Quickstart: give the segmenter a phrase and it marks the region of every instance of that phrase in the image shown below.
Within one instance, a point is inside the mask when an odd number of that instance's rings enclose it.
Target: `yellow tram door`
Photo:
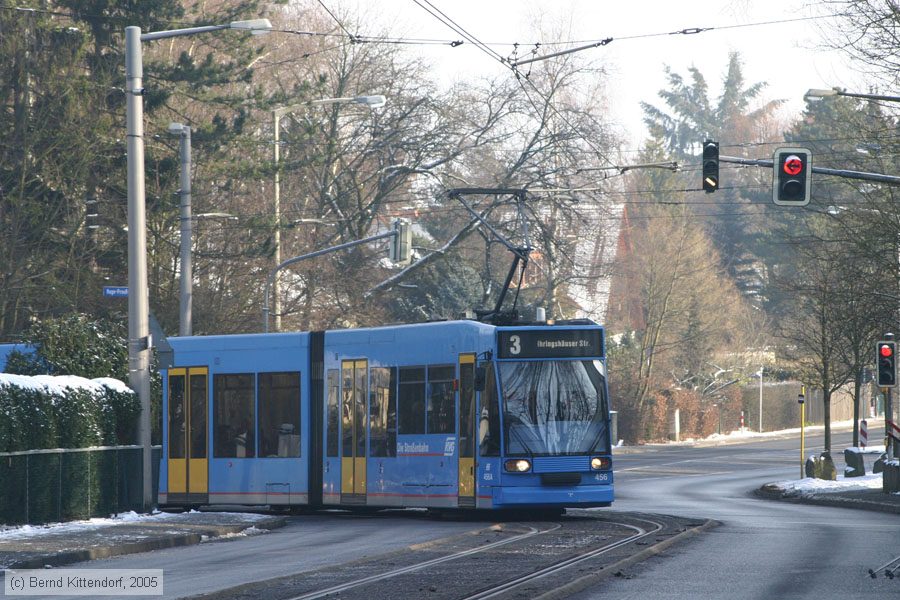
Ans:
[[[168,503],[206,503],[208,499],[208,464],[207,445],[208,401],[208,369],[204,367],[169,369],[168,388],[167,441]]]
[[[342,475],[341,502],[345,504],[366,504],[366,473],[367,441],[366,436],[368,425],[367,361],[363,360],[342,361],[342,402],[341,411],[342,415],[341,470]]]
[[[458,475],[459,479],[458,502],[459,507],[475,507],[475,454],[477,421],[475,417],[476,406],[475,397],[475,354],[460,354],[459,359],[459,399],[458,403],[459,417],[459,444]]]

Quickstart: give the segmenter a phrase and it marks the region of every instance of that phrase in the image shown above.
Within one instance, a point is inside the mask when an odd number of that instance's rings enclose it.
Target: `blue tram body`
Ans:
[[[614,500],[603,328],[588,321],[499,327],[475,321],[448,321],[335,331],[170,338],[172,364],[164,373],[163,418],[163,456],[160,469],[159,504],[165,506],[216,504],[278,505],[319,507],[548,508],[608,506]]]

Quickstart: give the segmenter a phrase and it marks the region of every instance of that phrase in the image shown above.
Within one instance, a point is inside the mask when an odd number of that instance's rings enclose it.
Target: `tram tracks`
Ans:
[[[515,589],[549,576],[561,573],[573,567],[594,559],[602,555],[660,532],[665,526],[661,523],[647,520],[644,522],[652,524],[653,529],[645,529],[634,525],[623,523],[612,523],[636,531],[634,535],[630,536],[558,562],[547,567],[481,591],[475,594],[467,596],[463,600],[483,600],[500,596]]]
[[[695,520],[661,515],[598,513],[579,511],[554,522],[507,522],[400,551],[372,556],[365,559],[248,584],[203,595],[205,600],[309,600],[338,597],[350,600],[389,597],[399,600],[427,598],[434,600],[472,600],[531,597],[562,598],[595,583],[601,578],[623,572],[688,535],[708,528]]]
[[[312,600],[347,591],[351,589],[390,579],[401,575],[419,571],[438,564],[453,561],[465,557],[495,549],[502,546],[522,541],[534,536],[554,531],[563,526],[556,522],[552,527],[542,530],[529,526],[529,532],[478,547],[469,549],[386,572],[339,585],[289,598],[284,600]]]

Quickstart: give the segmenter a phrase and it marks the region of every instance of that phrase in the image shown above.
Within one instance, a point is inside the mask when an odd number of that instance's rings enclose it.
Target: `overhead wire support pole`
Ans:
[[[837,176],[846,178],[863,180],[900,185],[900,176],[894,176],[868,172],[850,171],[852,170],[826,168],[813,165],[810,170],[814,173]],[[737,157],[723,156],[719,155],[719,162],[753,166],[757,166],[773,168],[773,161],[762,159],[748,159]]]

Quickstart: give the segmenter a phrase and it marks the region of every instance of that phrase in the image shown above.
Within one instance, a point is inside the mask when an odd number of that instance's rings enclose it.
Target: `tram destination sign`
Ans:
[[[603,348],[602,329],[556,329],[534,330],[499,330],[498,335],[498,357],[502,359],[529,358],[563,358],[596,357],[602,356]]]

